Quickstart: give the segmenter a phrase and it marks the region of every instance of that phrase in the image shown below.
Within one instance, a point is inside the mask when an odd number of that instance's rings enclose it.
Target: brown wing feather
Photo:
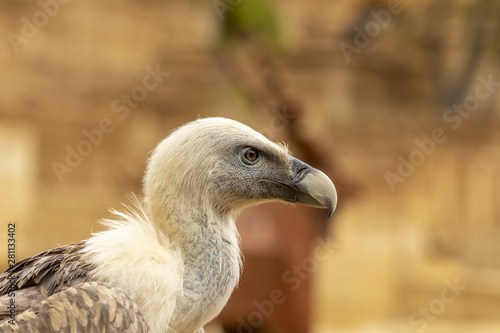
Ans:
[[[14,291],[15,295],[16,306],[18,306],[18,312],[22,312],[37,303],[53,294],[72,286],[89,280],[88,273],[92,266],[81,258],[81,251],[85,245],[84,241],[63,246],[40,253],[34,256],[23,259],[0,275],[0,321],[9,317],[9,309],[5,307],[10,301],[11,297],[8,296],[9,291]]]
[[[16,289],[21,289],[32,286],[40,286],[45,297],[64,288],[74,280],[86,276],[91,267],[87,262],[81,260],[81,250],[85,247],[85,242],[79,242],[58,247],[21,260],[14,266],[8,269],[0,275],[0,296],[6,294],[11,284],[7,277],[14,275],[16,283]]]
[[[6,332],[125,332],[149,332],[149,328],[143,315],[136,303],[123,290],[106,283],[94,282],[84,282],[56,293],[29,309],[18,315],[13,323],[9,323],[7,319],[0,321],[0,332]]]

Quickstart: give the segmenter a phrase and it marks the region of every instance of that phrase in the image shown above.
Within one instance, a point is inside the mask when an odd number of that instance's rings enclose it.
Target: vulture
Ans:
[[[188,123],[175,130],[156,147],[149,158],[143,183],[144,193],[141,199],[131,198],[132,204],[121,211],[113,211],[113,218],[101,221],[107,228],[83,241],[51,249],[20,261],[0,275],[0,332],[169,332],[184,333],[203,332],[203,326],[211,320],[223,309],[239,280],[242,262],[235,219],[243,209],[253,205],[275,200],[329,209],[328,217],[334,212],[337,202],[336,190],[331,180],[322,172],[291,156],[285,145],[274,143],[249,127],[233,120],[222,118],[203,118]]]

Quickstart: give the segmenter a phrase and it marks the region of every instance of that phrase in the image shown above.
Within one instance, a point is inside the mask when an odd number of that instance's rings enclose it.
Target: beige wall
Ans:
[[[285,83],[283,89],[304,107],[303,134],[326,149],[327,159],[340,175],[357,187],[356,197],[339,201],[339,209],[330,232],[340,247],[320,267],[315,277],[314,324],[317,332],[417,332],[425,325],[427,332],[495,332],[500,329],[500,173],[499,94],[496,90],[455,130],[442,117],[448,108],[439,103],[441,95],[458,82],[469,53],[468,17],[459,10],[470,2],[450,1],[454,8],[440,28],[439,52],[425,44],[430,2],[403,2],[403,11],[348,63],[339,48],[341,41],[353,42],[352,27],[368,22],[361,19],[368,5],[386,6],[384,2],[368,1],[272,1],[282,28],[281,49],[276,70]],[[258,130],[268,128],[273,116],[271,106],[250,100],[226,70],[226,60],[238,56],[236,51],[220,46],[221,24],[210,2],[68,1],[16,54],[5,37],[0,52],[0,182],[0,238],[4,244],[8,221],[17,221],[18,258],[61,244],[77,241],[100,229],[97,219],[108,217],[107,207],[119,208],[126,192],[140,193],[141,178],[148,151],[174,127],[200,116],[225,116],[249,123]],[[399,154],[405,158],[416,149],[414,139],[425,140],[435,128],[442,128],[448,137],[404,182],[396,184],[393,193],[384,178],[385,171],[397,172]],[[103,135],[102,142],[92,147],[92,152],[59,181],[52,162],[65,162],[67,145],[75,149],[85,137],[81,131],[96,129],[104,118],[109,118],[115,129]],[[130,94],[157,65],[168,74],[124,119],[114,112],[111,104],[123,94]],[[35,2],[4,2],[0,4],[0,36],[22,32],[22,17],[30,18],[42,9]],[[478,76],[496,75],[498,58],[493,37],[486,38],[481,57],[462,99],[475,93]],[[443,289],[456,279],[467,288],[450,302],[441,301]],[[433,320],[411,321],[412,314],[432,305],[438,313]],[[261,75],[254,65],[241,80],[251,86]],[[485,24],[488,37],[494,24]],[[239,65],[252,61],[243,57]],[[7,267],[2,258],[0,268]]]

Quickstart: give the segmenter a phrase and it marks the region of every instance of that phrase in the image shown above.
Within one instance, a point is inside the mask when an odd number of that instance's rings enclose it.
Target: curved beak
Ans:
[[[328,218],[331,217],[336,208],[337,202],[337,193],[334,185],[327,175],[295,158],[291,158],[291,167],[288,181],[283,184],[287,189],[283,199],[288,202],[299,203],[309,206],[323,208],[329,209]]]
[[[326,174],[312,167],[307,174],[297,185],[297,187],[301,192],[298,197],[300,203],[313,207],[328,208],[328,218],[331,217],[336,208],[337,202],[337,193],[333,183]]]

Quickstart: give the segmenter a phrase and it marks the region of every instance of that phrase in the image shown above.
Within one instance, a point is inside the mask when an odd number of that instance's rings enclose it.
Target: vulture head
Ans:
[[[334,212],[337,201],[336,190],[331,180],[322,172],[291,156],[286,146],[272,142],[262,135],[249,127],[238,122],[223,118],[204,118],[188,123],[175,131],[158,145],[150,158],[144,182],[146,207],[150,218],[155,224],[174,219],[181,220],[186,219],[186,212],[191,212],[191,219],[219,218],[226,216],[235,217],[243,208],[264,202],[277,200],[317,207],[328,208],[328,217]]]
[[[160,234],[166,235],[170,244],[181,252],[182,260],[182,297],[177,299],[169,328],[177,332],[192,332],[216,316],[226,304],[239,279],[241,263],[238,235],[234,221],[238,214],[246,207],[269,201],[281,201],[318,207],[327,208],[330,216],[336,208],[337,196],[334,185],[324,173],[291,156],[285,145],[273,143],[262,135],[241,123],[223,118],[204,118],[188,123],[173,132],[156,147],[149,160],[144,180],[144,208],[148,219]],[[162,322],[152,319],[148,322]]]

